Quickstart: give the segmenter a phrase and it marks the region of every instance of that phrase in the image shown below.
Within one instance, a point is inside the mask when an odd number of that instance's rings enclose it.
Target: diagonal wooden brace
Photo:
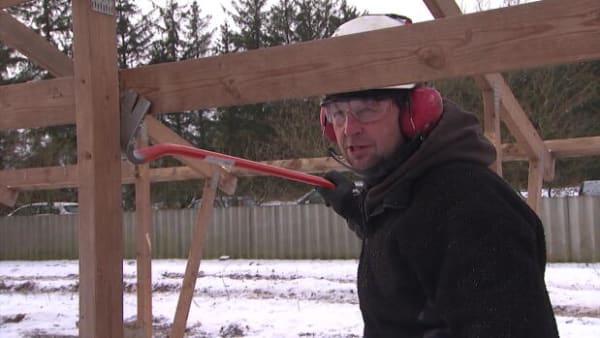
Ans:
[[[199,207],[190,242],[190,246],[187,264],[173,324],[171,331],[170,337],[179,338],[183,338],[191,304],[202,256],[202,246],[208,226],[211,221],[215,196],[220,174],[217,171],[210,179],[206,179],[202,194],[202,202]]]

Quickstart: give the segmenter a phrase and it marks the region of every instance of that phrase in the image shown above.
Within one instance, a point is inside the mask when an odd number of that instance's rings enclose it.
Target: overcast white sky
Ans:
[[[400,14],[411,17],[416,22],[420,21],[431,20],[432,17],[424,4],[422,0],[404,0],[400,1],[380,0],[347,0],[348,3],[357,7],[359,11],[366,10],[372,13],[389,13]],[[199,5],[206,14],[211,14],[216,22],[221,22],[221,18],[223,17],[223,12],[221,8],[222,4],[229,8],[230,6],[231,0],[197,0]],[[275,0],[270,0],[269,3],[275,3]],[[180,0],[182,3],[189,0]]]
[[[432,20],[433,18],[422,0],[347,0],[348,4],[356,6],[359,11],[367,11],[371,13],[391,13],[404,15],[410,17],[414,22],[418,22]],[[210,14],[212,17],[212,24],[218,27],[223,21],[225,16],[221,5],[231,9],[231,0],[196,0],[204,14]],[[488,8],[496,8],[501,6],[506,0],[456,0],[460,7],[467,12],[473,12],[477,7]],[[138,0],[139,4],[145,8],[144,4],[149,4],[151,0]],[[182,4],[190,2],[193,0],[177,0]],[[533,0],[520,0],[521,3],[532,1]],[[275,3],[277,0],[269,0],[268,3]],[[158,3],[162,0],[153,0]]]

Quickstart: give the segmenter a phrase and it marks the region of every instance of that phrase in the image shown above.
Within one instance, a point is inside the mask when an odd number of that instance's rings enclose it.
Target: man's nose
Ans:
[[[346,114],[344,126],[344,131],[345,135],[351,135],[359,133],[362,129],[362,124],[352,113],[348,112]]]

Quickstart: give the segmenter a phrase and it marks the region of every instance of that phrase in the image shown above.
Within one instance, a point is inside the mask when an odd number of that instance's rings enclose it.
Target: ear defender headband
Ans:
[[[410,139],[418,135],[422,135],[427,133],[434,127],[441,117],[443,109],[442,97],[436,89],[431,87],[421,86],[410,90],[408,101],[405,105],[399,107],[400,111],[399,123],[403,136]],[[335,144],[337,141],[334,130],[333,125],[327,121],[324,108],[321,105],[320,114],[320,123],[323,135],[331,142]]]

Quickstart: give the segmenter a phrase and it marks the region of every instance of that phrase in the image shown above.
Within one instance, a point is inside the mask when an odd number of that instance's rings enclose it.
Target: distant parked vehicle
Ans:
[[[294,204],[300,205],[309,204],[325,204],[325,201],[320,193],[313,189],[303,195],[294,202]]]
[[[262,206],[271,206],[294,205],[319,204],[324,204],[326,203],[321,194],[314,189],[313,189],[298,198],[294,200],[288,201],[277,201],[279,200],[271,201],[267,201],[260,204]],[[355,186],[359,189],[363,187],[364,183],[361,181],[355,181]]]
[[[587,195],[600,196],[600,180],[590,180],[588,181],[583,181],[580,188],[580,195]]]
[[[54,202],[50,203],[44,202],[38,202],[36,203],[26,204],[19,207],[7,215],[10,216],[22,216],[45,215],[53,214],[58,215],[78,214],[78,203],[74,202]]]
[[[238,207],[242,207],[255,206],[257,201],[248,196],[217,196],[214,201],[213,207],[218,208]],[[194,198],[186,208],[198,208],[201,203],[201,198]]]
[[[313,189],[298,198],[294,200],[288,201],[270,201],[264,202],[259,205],[263,206],[272,206],[295,205],[318,204],[324,204],[325,202],[321,195],[317,191]]]

